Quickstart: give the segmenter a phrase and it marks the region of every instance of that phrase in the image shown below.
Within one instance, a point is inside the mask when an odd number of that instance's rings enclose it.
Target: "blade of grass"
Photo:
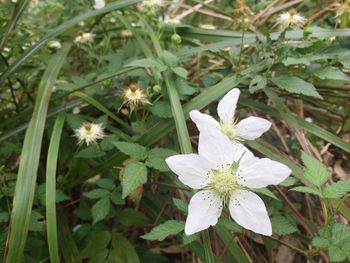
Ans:
[[[54,29],[39,41],[32,47],[30,48],[24,53],[6,69],[0,77],[0,87],[4,81],[23,64],[23,63],[44,46],[52,39],[56,37],[62,33],[83,21],[87,19],[91,18],[116,10],[132,5],[141,1],[142,0],[120,0],[120,1],[110,4],[105,7],[101,9],[91,11],[76,17],[62,24]]]
[[[22,151],[16,185],[10,224],[10,231],[8,236],[5,263],[20,263],[22,258],[28,231],[33,201],[34,197],[36,180],[39,163],[42,140],[44,130],[47,111],[51,95],[52,87],[57,78],[60,69],[70,49],[71,45],[64,45],[61,50],[50,59],[48,66],[43,76],[40,84],[33,114],[25,136]]]
[[[57,235],[56,205],[56,171],[58,155],[59,147],[60,140],[65,118],[64,113],[60,113],[56,119],[53,129],[49,147],[48,151],[46,171],[46,212],[47,232],[47,236],[50,258],[52,263],[60,263],[58,252]]]

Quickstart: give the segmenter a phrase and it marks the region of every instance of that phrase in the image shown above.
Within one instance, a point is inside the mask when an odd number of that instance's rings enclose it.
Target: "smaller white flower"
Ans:
[[[103,9],[101,8],[105,7],[105,1],[103,0],[95,0],[95,3],[93,7],[95,8],[93,9]]]
[[[277,23],[281,25],[282,27],[286,28],[290,27],[301,28],[307,21],[307,19],[299,14],[298,13],[294,14],[293,15],[288,12],[286,12],[279,15],[279,17],[277,19]]]
[[[81,35],[76,37],[74,42],[78,44],[92,43],[96,35],[94,33],[86,32]]]
[[[48,44],[48,47],[54,49],[60,49],[62,46],[60,42],[56,40],[52,40],[54,41],[50,41]]]
[[[165,1],[163,0],[143,0],[139,6],[141,10],[145,10],[153,13],[157,12],[159,9],[166,5]]]
[[[88,145],[96,143],[97,140],[101,139],[105,136],[104,131],[101,124],[89,123],[84,123],[80,128],[75,130],[75,135],[74,135],[78,140],[78,144],[86,143]]]
[[[188,209],[188,216],[186,220],[185,229],[186,236],[196,233],[216,224],[221,214],[223,207],[227,204],[232,218],[240,225],[245,228],[263,235],[272,235],[272,226],[265,205],[258,195],[248,190],[278,184],[283,181],[291,174],[291,170],[285,165],[267,158],[258,159],[250,151],[241,144],[232,144],[228,138],[216,130],[208,129],[200,133],[199,137],[198,154],[184,154],[172,156],[166,159],[166,163],[173,172],[178,175],[180,181],[191,188],[200,190],[191,198]]]
[[[209,115],[201,113],[197,110],[190,111],[190,118],[196,123],[197,127],[200,132],[203,130],[210,128],[218,130],[227,136],[231,141],[244,140],[253,140],[258,138],[271,127],[271,123],[267,120],[262,118],[252,116],[244,119],[239,122],[234,119],[235,111],[237,103],[240,93],[239,89],[235,88],[228,92],[220,101],[217,108],[217,111],[220,118],[220,122],[216,121],[214,118]]]
[[[167,15],[166,15],[163,20],[163,23],[166,24],[180,24],[181,22],[181,20],[176,17],[171,17]]]
[[[80,112],[80,108],[78,107],[74,107],[72,111],[73,114],[79,114]]]

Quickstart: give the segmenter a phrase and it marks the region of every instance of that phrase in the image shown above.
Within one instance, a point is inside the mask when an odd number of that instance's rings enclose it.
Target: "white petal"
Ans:
[[[195,122],[197,127],[199,131],[203,130],[205,128],[214,128],[218,129],[219,128],[219,124],[214,118],[209,115],[205,114],[202,113],[197,110],[192,110],[189,114],[193,122]]]
[[[221,214],[223,205],[222,204],[222,200],[211,192],[210,190],[204,190],[199,192],[198,192],[191,198],[188,209],[188,215],[185,226],[185,231],[186,235],[190,235],[198,232],[216,224]]]
[[[271,127],[271,122],[265,119],[251,116],[240,121],[237,125],[237,133],[236,135],[241,138],[248,140],[253,140],[258,138],[264,133]]]
[[[234,162],[238,162],[236,161],[240,160],[240,163],[244,163],[246,160],[250,160],[253,158],[255,158],[252,152],[242,144],[236,141],[233,141],[232,143],[235,149]]]
[[[230,213],[233,219],[240,225],[245,228],[260,234],[270,236],[268,235],[272,235],[272,228],[270,220],[264,204],[260,197],[254,193],[248,191],[242,190],[238,190],[232,196],[230,200],[229,207]]]
[[[228,137],[222,134],[218,129],[205,129],[200,132],[199,139],[198,149],[199,155],[203,157],[210,163],[212,168],[217,168],[218,165],[231,165],[234,161],[237,149],[231,142]]]
[[[178,175],[180,181],[186,185],[192,188],[196,189],[200,189],[206,186],[209,180],[212,173],[209,164],[205,159],[200,156],[196,154],[184,154],[182,155],[176,155],[166,158],[166,162],[169,167],[174,173]]]
[[[252,188],[260,188],[265,187],[269,185],[277,185],[283,181],[291,174],[292,170],[285,165],[279,162],[271,160],[267,158],[257,159],[259,158],[256,158],[240,163],[239,170],[240,170],[240,174],[243,178],[241,184],[247,187]]]
[[[234,115],[238,99],[240,94],[240,90],[236,88],[234,88],[225,95],[220,101],[218,105],[217,110],[221,122],[224,122],[233,123],[234,119]]]

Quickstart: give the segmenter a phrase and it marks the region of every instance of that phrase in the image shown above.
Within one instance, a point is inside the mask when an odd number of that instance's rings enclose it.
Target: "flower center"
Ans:
[[[220,126],[220,131],[226,135],[226,136],[232,140],[235,138],[237,130],[236,125],[234,123],[230,123],[224,122],[226,123],[221,123]]]
[[[213,170],[213,176],[211,182],[209,183],[209,187],[217,194],[223,199],[225,200],[229,199],[233,192],[237,189],[238,185],[239,185],[235,176],[230,170]]]

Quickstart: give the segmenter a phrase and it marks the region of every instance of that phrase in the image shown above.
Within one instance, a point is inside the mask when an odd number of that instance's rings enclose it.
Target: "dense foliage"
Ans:
[[[0,0],[0,258],[7,262],[114,262],[118,263],[159,262],[350,262],[349,162],[350,158],[350,41],[350,1],[312,0],[300,1],[240,0],[204,1],[120,0],[116,1],[64,0]],[[241,91],[235,118],[241,120],[249,116],[260,116],[270,121],[273,126],[260,139],[243,142],[256,156],[269,158],[284,164],[292,170],[292,175],[279,185],[253,190],[264,200],[272,225],[273,236],[260,235],[239,226],[225,208],[217,224],[207,230],[187,236],[184,231],[189,201],[194,192],[180,181],[164,161],[169,156],[197,151],[199,133],[195,124],[188,119],[190,110],[199,110],[217,118],[217,102],[234,87]]]

